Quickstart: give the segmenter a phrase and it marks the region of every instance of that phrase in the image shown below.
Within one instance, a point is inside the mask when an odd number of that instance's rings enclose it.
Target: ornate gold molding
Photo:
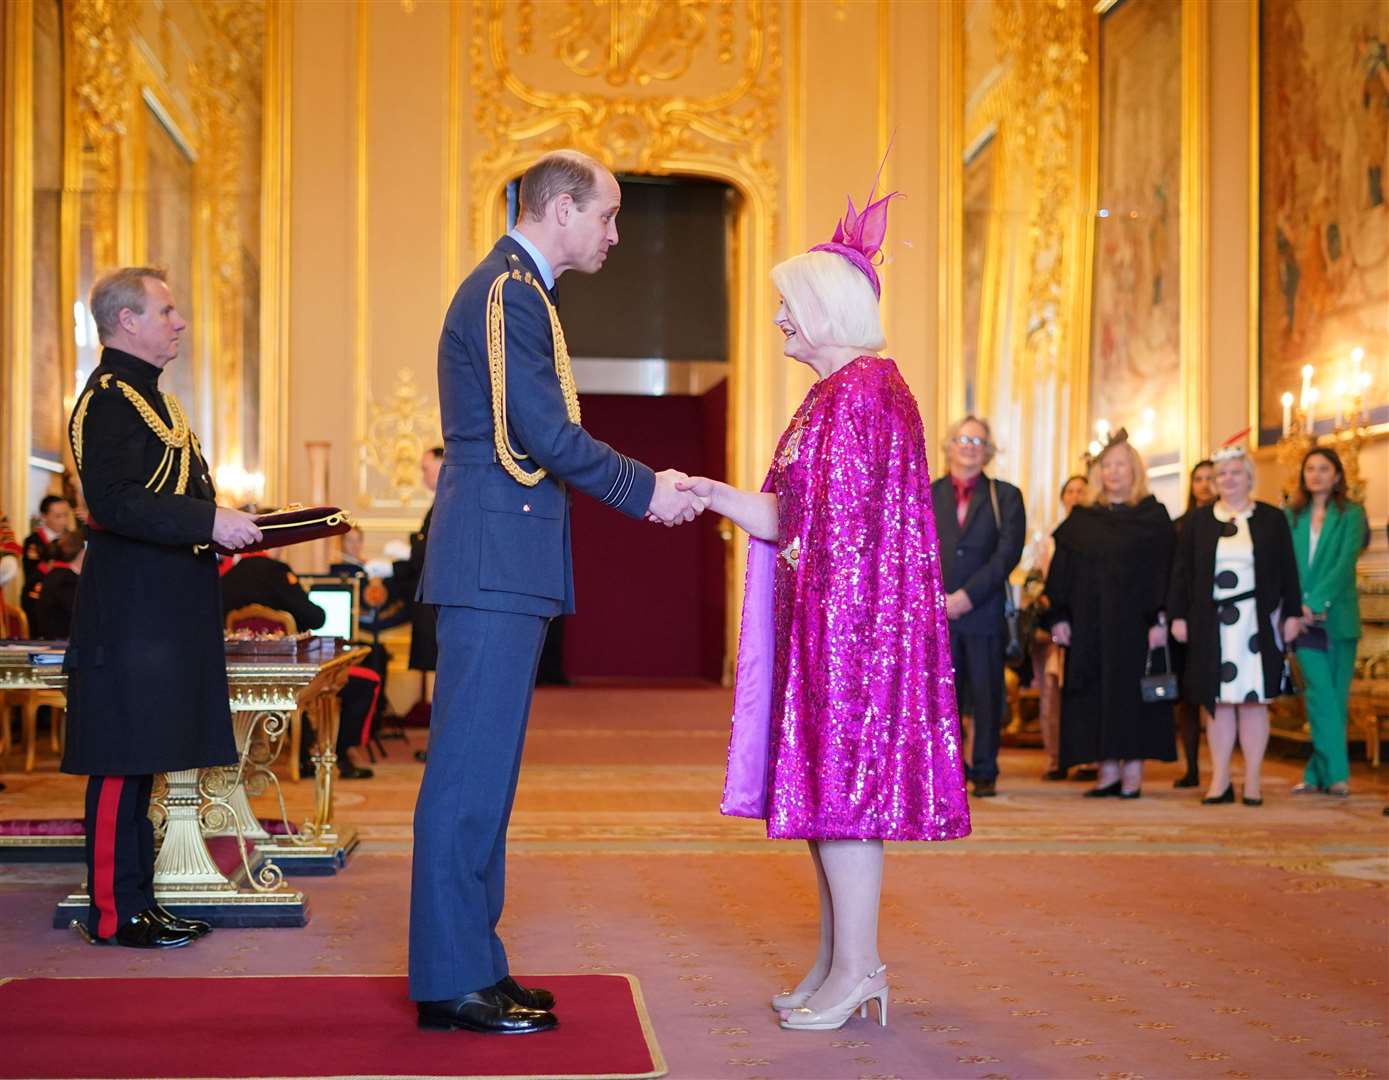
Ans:
[[[385,479],[392,494],[387,498],[372,498],[371,505],[381,507],[407,507],[427,505],[428,494],[422,486],[419,464],[424,451],[439,442],[438,409],[434,400],[419,390],[412,369],[402,366],[397,373],[391,398],[384,404],[369,402],[369,414],[364,434],[359,444],[359,493],[369,492],[372,472]]]
[[[778,171],[765,149],[777,125],[782,65],[779,6],[769,0],[750,0],[737,6],[742,34],[728,20],[713,38],[704,34],[704,21],[694,18],[699,6],[676,0],[658,4],[614,3],[605,35],[595,17],[611,5],[579,0],[562,8],[543,6],[531,9],[490,0],[474,6],[471,84],[475,100],[475,118],[485,143],[473,162],[474,244],[483,244],[491,208],[489,198],[533,160],[557,146],[581,149],[615,170],[658,174],[687,171],[724,178],[768,196],[778,188]],[[562,45],[554,65],[575,89],[542,89],[517,69],[537,42],[565,32],[580,12],[593,41],[602,43],[606,61],[575,70]],[[702,64],[701,73],[735,65],[728,55],[737,39],[744,46],[737,76],[707,93],[672,92],[649,84],[679,79],[692,64]],[[542,24],[548,15],[561,10],[567,14],[548,33]],[[585,84],[599,80],[624,92],[609,93],[591,89]],[[624,28],[630,19],[643,34]],[[683,56],[678,65],[669,59],[674,52]]]
[[[265,9],[263,57],[261,239],[261,296],[259,414],[259,466],[266,478],[266,498],[272,505],[286,501],[288,482],[288,367],[290,319],[290,236],[292,57],[293,8],[289,0],[268,0]]]
[[[1209,4],[1204,0],[1182,0],[1181,14],[1182,50],[1181,198],[1180,217],[1180,365],[1185,421],[1181,450],[1184,474],[1210,450],[1210,317],[1209,306],[1210,228],[1210,148],[1209,99],[1210,95]]]
[[[30,370],[32,318],[33,212],[33,13],[31,0],[11,0],[0,14],[3,25],[3,133],[3,205],[0,209],[0,233],[5,239],[5,256],[0,274],[4,298],[5,355],[0,360],[6,402],[5,437],[0,443],[0,459],[5,467],[0,477],[0,514],[7,514],[17,535],[23,535],[28,521],[28,477],[31,430],[30,399]]]
[[[132,74],[128,44],[117,27],[126,25],[129,14],[129,0],[75,0],[71,23],[74,69],[73,87],[83,151],[82,177],[74,179],[79,188],[93,192],[92,207],[93,262],[100,268],[119,264],[119,231],[117,194],[122,184],[120,146],[128,131]]]
[[[1003,130],[1010,160],[1026,161],[1030,171],[1029,244],[1026,257],[1029,279],[1023,347],[1025,368],[1030,378],[1055,378],[1070,385],[1072,451],[1084,441],[1089,364],[1086,355],[1085,298],[1088,291],[1087,238],[1080,235],[1085,199],[1078,178],[1081,171],[1077,148],[1087,133],[1090,117],[1088,85],[1094,76],[1088,10],[1080,3],[1031,4],[1025,0],[999,0],[994,9],[994,30],[1011,64],[1009,122]]]

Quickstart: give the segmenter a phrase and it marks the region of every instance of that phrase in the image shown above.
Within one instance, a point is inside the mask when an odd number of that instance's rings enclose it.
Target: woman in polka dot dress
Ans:
[[[1253,500],[1254,465],[1241,446],[1215,453],[1215,483],[1220,496],[1214,504],[1192,512],[1178,542],[1168,605],[1173,637],[1189,645],[1182,693],[1189,703],[1201,707],[1206,718],[1213,770],[1205,804],[1234,802],[1230,766],[1235,742],[1239,742],[1245,765],[1243,803],[1254,807],[1262,804],[1260,769],[1269,737],[1268,702],[1281,693],[1285,646],[1301,633],[1301,593],[1291,535],[1284,515],[1271,505]]]

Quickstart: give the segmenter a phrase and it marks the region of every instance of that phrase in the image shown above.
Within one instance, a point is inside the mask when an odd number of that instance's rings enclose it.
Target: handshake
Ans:
[[[703,477],[692,477],[675,469],[669,469],[656,474],[656,483],[646,515],[648,521],[663,524],[669,527],[692,521],[711,505],[714,498],[715,482]]]

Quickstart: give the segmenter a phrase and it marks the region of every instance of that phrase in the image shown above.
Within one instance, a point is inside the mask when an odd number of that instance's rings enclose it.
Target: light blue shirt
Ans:
[[[533,244],[518,230],[513,228],[507,235],[522,247],[529,254],[539,271],[547,289],[552,290],[556,282],[549,262]]]

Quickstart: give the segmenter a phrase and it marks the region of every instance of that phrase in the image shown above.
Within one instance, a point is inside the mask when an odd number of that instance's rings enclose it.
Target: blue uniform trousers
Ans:
[[[409,993],[415,1001],[445,1000],[488,987],[510,974],[505,951],[496,930],[504,902],[506,832],[515,794],[536,670],[549,619],[541,616],[440,605],[437,623],[439,658],[426,767],[415,812],[409,947]]]

